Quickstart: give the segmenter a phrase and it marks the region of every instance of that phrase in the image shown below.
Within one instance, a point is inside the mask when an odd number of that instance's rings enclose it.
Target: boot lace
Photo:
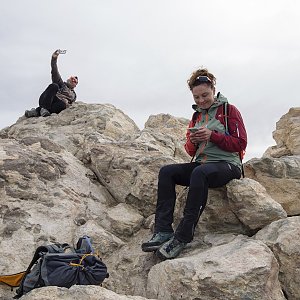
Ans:
[[[167,246],[165,250],[167,253],[171,252],[174,248],[181,244],[181,242],[176,239],[173,239],[171,243]]]

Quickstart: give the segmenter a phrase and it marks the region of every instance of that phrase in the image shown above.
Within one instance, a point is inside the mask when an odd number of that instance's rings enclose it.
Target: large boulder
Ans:
[[[209,196],[206,208],[201,216],[196,229],[196,237],[209,232],[230,233],[239,233],[248,235],[252,235],[260,229],[276,220],[287,217],[287,214],[281,205],[271,198],[262,185],[252,179],[246,178],[238,180],[233,180],[224,187],[209,190]],[[184,206],[184,199],[181,199],[181,205]],[[177,216],[182,216],[182,208],[180,212]]]
[[[279,157],[293,155],[300,155],[300,106],[295,108],[291,108],[285,115],[284,114],[276,124],[276,129],[273,133],[273,137],[276,142],[276,145],[268,148],[264,155],[274,157]]]
[[[288,113],[281,117],[281,118],[276,124],[276,129],[273,133],[273,137],[276,142],[276,145],[268,148],[261,159],[252,159],[245,164],[245,168],[246,176],[251,178],[261,183],[274,200],[281,204],[289,216],[298,215],[300,214],[299,189],[300,191],[300,108],[291,108]]]
[[[287,214],[280,204],[271,198],[264,187],[257,182],[251,179],[245,178],[242,180],[232,180],[227,186],[227,193],[229,200],[229,206],[231,209],[241,222],[251,230],[256,230],[260,229],[273,222],[279,219],[286,218]]]
[[[241,237],[236,237],[234,240],[226,244],[214,246],[206,250],[176,259],[163,262],[152,267],[149,273],[147,289],[149,297],[168,300],[175,299],[186,299],[213,300],[217,299],[232,300],[248,299],[267,300],[281,300],[285,299],[278,280],[278,264],[273,254],[265,244]]]
[[[267,245],[268,245],[273,252],[279,264],[279,279],[283,287],[283,289],[289,300],[295,300],[300,299],[300,292],[299,288],[300,284],[300,216],[295,216],[283,220],[279,220],[262,229],[255,235],[255,239],[262,241]]]
[[[253,159],[246,163],[246,172],[247,176],[262,184],[266,189],[267,193],[275,200],[280,203],[289,216],[297,215],[300,214],[300,203],[299,199],[300,193],[299,194],[300,186],[300,155],[296,155],[294,156],[284,156],[279,158],[265,157],[258,159]]]

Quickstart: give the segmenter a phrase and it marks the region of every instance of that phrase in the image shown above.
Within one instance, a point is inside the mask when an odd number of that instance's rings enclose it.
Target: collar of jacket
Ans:
[[[215,98],[215,101],[214,102],[208,110],[212,109],[213,108],[217,107],[221,105],[223,105],[223,103],[228,102],[227,98],[224,96],[219,92],[218,92]],[[204,109],[202,109],[197,106],[197,104],[193,104],[192,106],[193,110],[197,111],[198,112],[207,111]]]
[[[67,87],[72,90],[73,90],[75,89],[71,86],[70,86],[68,82],[64,82]]]

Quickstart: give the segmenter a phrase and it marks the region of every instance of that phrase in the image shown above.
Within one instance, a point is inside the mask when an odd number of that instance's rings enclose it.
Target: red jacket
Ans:
[[[223,112],[224,108],[223,103],[228,100],[219,93],[212,107],[207,110],[201,110],[195,105],[192,107],[197,110],[194,114],[192,119],[189,124],[189,127],[194,127],[196,123],[199,126],[206,126],[212,131],[210,141],[201,147],[204,149],[197,149],[202,146],[194,145],[190,140],[190,131],[187,129],[186,137],[185,150],[190,156],[194,156],[198,150],[197,156],[203,153],[205,157],[206,146],[208,148],[205,160],[209,162],[209,154],[212,158],[212,160],[216,161],[216,156],[219,155],[220,160],[227,160],[226,152],[234,153],[232,152],[240,153],[246,150],[247,142],[247,135],[241,114],[235,106],[227,103],[227,108],[228,114],[227,118],[228,126],[228,133],[225,132],[225,127],[226,117]],[[203,158],[199,158],[198,161],[204,161]]]

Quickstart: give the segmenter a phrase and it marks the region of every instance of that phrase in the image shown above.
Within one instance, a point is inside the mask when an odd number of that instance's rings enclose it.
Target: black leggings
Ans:
[[[59,88],[58,84],[55,83],[51,83],[47,88],[41,95],[39,99],[39,107],[47,109],[50,113],[59,113],[66,108],[66,104],[58,98],[56,96],[57,91],[58,93]]]
[[[193,240],[195,226],[197,225],[200,216],[206,205],[208,194],[208,188],[214,188],[223,186],[233,179],[238,179],[242,176],[239,168],[227,162],[221,162],[201,164],[194,162],[190,163],[174,164],[165,166],[160,169],[158,181],[158,195],[155,219],[155,232],[173,232],[172,224],[173,222],[173,216],[176,198],[175,188],[176,184],[183,186],[189,186],[189,189],[184,210],[183,216],[175,232],[175,237],[180,241],[188,243]]]

